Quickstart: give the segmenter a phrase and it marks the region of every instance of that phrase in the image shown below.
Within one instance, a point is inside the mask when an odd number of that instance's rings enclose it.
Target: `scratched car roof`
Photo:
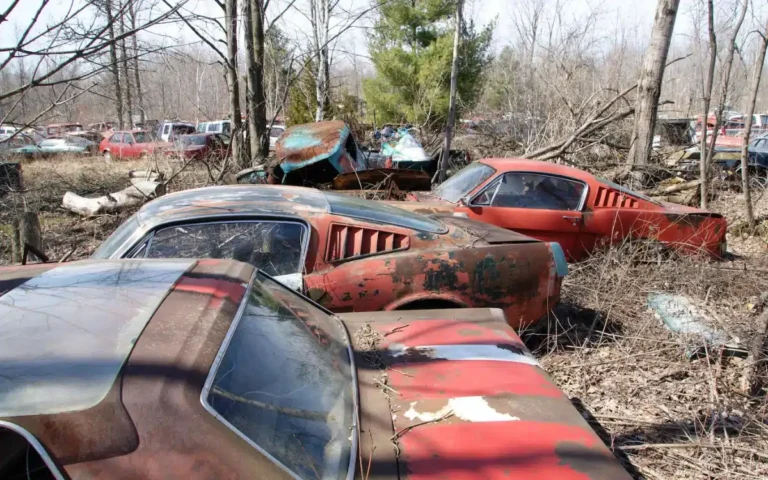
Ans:
[[[37,270],[21,284],[0,296],[0,378],[0,417],[47,414],[87,409],[99,403],[106,396],[138,337],[160,304],[182,275],[195,264],[195,260],[163,260],[115,261],[74,262],[41,272]],[[6,276],[0,271],[0,284]]]
[[[319,191],[311,188],[284,186],[258,185],[233,185],[227,186],[207,187],[183,191],[161,197],[143,206],[136,215],[141,225],[151,225],[176,220],[184,220],[189,218],[219,215],[264,215],[294,213],[325,213],[329,211],[329,205],[325,196]]]

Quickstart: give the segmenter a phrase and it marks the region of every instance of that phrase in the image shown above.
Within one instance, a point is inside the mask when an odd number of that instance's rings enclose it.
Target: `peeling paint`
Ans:
[[[484,398],[479,396],[463,397],[450,398],[445,406],[437,411],[433,412],[420,412],[416,410],[416,406],[420,403],[417,401],[411,402],[409,410],[404,413],[404,416],[411,420],[417,419],[421,421],[434,421],[443,417],[452,412],[456,417],[469,422],[495,422],[520,421],[518,417],[499,412],[492,408]]]
[[[521,363],[536,366],[540,366],[537,360],[528,352],[522,348],[510,344],[488,345],[442,345],[405,347],[400,344],[392,343],[388,350],[393,357],[413,357],[437,360],[460,361],[495,361]]]

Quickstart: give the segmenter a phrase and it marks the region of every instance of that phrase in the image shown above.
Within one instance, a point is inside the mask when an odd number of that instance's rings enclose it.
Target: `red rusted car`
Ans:
[[[471,307],[503,308],[513,327],[535,322],[558,302],[562,278],[567,272],[567,264],[558,244],[541,242],[507,230],[453,216],[430,218],[381,203],[309,188],[261,185],[235,185],[183,191],[162,197],[147,204],[115,231],[94,254],[92,258],[231,258],[252,264],[301,291],[334,312]]]
[[[570,260],[579,260],[599,246],[631,239],[651,240],[682,251],[704,253],[718,258],[726,253],[726,221],[720,214],[656,200],[576,168],[546,162],[518,159],[484,159],[470,164],[455,174],[433,192],[409,194],[409,202],[400,203],[401,208],[427,213],[453,213],[515,231],[546,241],[559,242]]]
[[[165,155],[171,157],[175,157],[188,160],[202,160],[212,158],[219,159],[223,159],[228,156],[230,139],[228,135],[212,133],[183,135],[177,137],[169,148],[164,150]]]
[[[0,269],[0,446],[0,479],[221,479],[244,478],[293,479],[409,478],[414,479],[630,479],[628,474],[532,356],[498,310],[485,309],[334,315],[246,264],[225,260],[127,260],[91,261]]]
[[[158,149],[171,145],[164,142],[159,142],[151,138],[150,132],[144,131],[116,131],[102,140],[99,146],[99,150],[107,162],[113,158],[119,159],[142,158],[152,154]]]

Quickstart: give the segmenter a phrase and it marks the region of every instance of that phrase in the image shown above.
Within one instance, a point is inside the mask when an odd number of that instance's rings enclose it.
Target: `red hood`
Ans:
[[[503,315],[499,310],[473,309],[448,311],[396,312],[366,315],[381,340],[378,346],[380,358],[386,366],[386,388],[375,392],[365,391],[365,380],[372,372],[361,370],[362,452],[366,451],[365,436],[381,432],[376,426],[366,430],[366,425],[374,421],[390,421],[385,415],[391,416],[391,429],[387,434],[397,439],[399,477],[413,480],[444,478],[459,479],[506,479],[510,478],[541,479],[630,479],[628,475],[562,392],[552,382],[512,329],[507,326]],[[390,412],[385,412],[375,395],[387,396]],[[374,322],[378,315],[388,315],[395,321]],[[484,318],[471,318],[484,311]]]

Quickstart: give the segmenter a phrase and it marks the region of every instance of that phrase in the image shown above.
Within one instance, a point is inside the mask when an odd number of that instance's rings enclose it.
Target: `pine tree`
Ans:
[[[393,0],[379,7],[379,17],[376,23],[373,36],[369,43],[369,52],[377,72],[377,77],[364,81],[363,90],[370,117],[375,110],[377,122],[407,122],[437,126],[444,122],[448,114],[450,79],[453,42],[453,14],[455,10],[455,0]],[[478,31],[472,22],[463,22],[460,52],[458,85],[459,107],[472,106],[482,87],[482,75],[490,60],[489,50],[493,26],[489,25]]]

